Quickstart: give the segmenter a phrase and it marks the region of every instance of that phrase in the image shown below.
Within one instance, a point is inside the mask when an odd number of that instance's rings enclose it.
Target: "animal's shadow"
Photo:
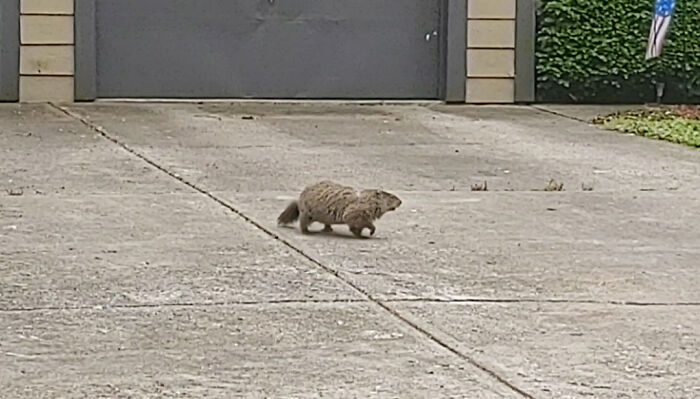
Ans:
[[[349,231],[343,231],[342,228],[334,228],[333,232],[327,232],[320,230],[310,230],[308,236],[318,236],[335,239],[360,240],[385,240],[385,238],[374,236],[369,236],[367,231],[364,232],[361,238],[356,237]],[[299,230],[294,226],[287,225],[285,226],[279,226],[279,227],[288,229]],[[296,231],[300,234],[302,233]]]

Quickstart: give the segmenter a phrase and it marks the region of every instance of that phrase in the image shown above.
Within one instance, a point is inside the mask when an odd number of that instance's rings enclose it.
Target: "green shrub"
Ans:
[[[675,13],[661,56],[648,61],[644,60],[654,7],[654,0],[542,0],[538,13],[537,62],[537,92],[539,101],[566,102],[647,102],[656,100],[655,82],[666,82],[663,102],[684,103],[700,103],[700,0],[677,0]]]

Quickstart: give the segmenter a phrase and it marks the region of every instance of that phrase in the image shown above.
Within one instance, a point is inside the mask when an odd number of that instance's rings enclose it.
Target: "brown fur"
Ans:
[[[305,234],[309,233],[308,226],[314,222],[324,223],[324,232],[331,232],[333,224],[345,224],[349,226],[351,232],[357,237],[362,237],[362,231],[366,228],[370,230],[370,235],[374,235],[376,228],[372,223],[387,212],[396,210],[402,203],[398,197],[385,191],[374,189],[363,190],[358,193],[354,188],[325,180],[306,187],[300,195],[298,200],[291,202],[278,218],[278,225],[285,225],[299,220],[301,232]]]

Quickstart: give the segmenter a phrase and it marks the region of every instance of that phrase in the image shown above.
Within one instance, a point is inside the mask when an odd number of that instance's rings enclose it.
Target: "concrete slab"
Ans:
[[[87,116],[138,151],[210,190],[225,191],[299,190],[308,182],[329,177],[359,185],[389,185],[396,190],[470,191],[471,185],[488,181],[491,190],[528,191],[544,187],[551,178],[564,182],[566,190],[581,190],[582,185],[598,191],[643,190],[693,190],[700,187],[700,172],[696,151],[667,143],[661,143],[602,130],[565,118],[524,107],[469,107],[437,106],[408,108],[353,105],[337,106],[327,113],[306,111],[306,107],[300,105],[297,115],[285,108],[275,115],[275,105],[245,104],[233,105],[217,105],[179,104],[173,109],[159,103],[143,108],[133,104],[100,105],[94,113],[92,106],[71,106],[72,111]],[[139,128],[145,123],[167,133],[169,145],[163,144],[165,134]],[[241,120],[240,115],[254,115],[254,120]],[[129,110],[136,107],[133,118]]]
[[[383,398],[388,397],[414,398],[437,397],[464,398],[518,398],[513,393],[480,370],[417,337],[414,332],[376,312],[374,307],[363,304],[286,304],[261,306],[173,307],[68,311],[0,312],[0,356],[3,366],[0,370],[0,384],[4,396],[19,399],[58,397],[99,397],[122,398],[136,397],[239,398],[281,397],[308,398],[331,397]]]
[[[597,191],[633,191],[655,189],[697,190],[700,185],[697,150],[674,144],[606,130],[565,117],[558,116],[528,107],[502,106],[434,106],[430,108],[444,115],[431,123],[453,136],[470,136],[475,132],[490,138],[484,154],[505,154],[538,165],[544,165],[553,173],[562,173],[558,177],[563,179],[567,190],[578,190],[583,182]]]
[[[698,362],[700,351],[700,315],[694,307],[658,306],[619,306],[584,304],[511,303],[505,304],[464,303],[460,304],[394,303],[400,313],[440,331],[440,336],[459,347],[479,362],[496,371],[537,398],[675,398],[680,399],[700,397],[700,369]]]
[[[185,189],[151,167],[135,159],[126,152],[107,141],[94,131],[48,105],[21,105],[4,104],[0,109],[0,192],[14,191],[29,196],[35,195],[62,194],[66,195],[90,193],[138,193],[181,192]]]
[[[96,104],[70,105],[81,121],[49,106],[0,106],[0,180],[7,191],[0,195],[0,354],[10,367],[0,370],[0,390],[14,397],[94,396],[393,397],[595,397],[685,397],[696,393],[692,364],[698,349],[696,319],[700,230],[691,222],[700,211],[700,160],[697,150],[605,131],[575,120],[527,107],[381,106],[322,104]],[[363,187],[381,186],[402,196],[405,206],[378,222],[377,238],[353,240],[342,227],[335,235],[304,235],[274,225],[277,214],[307,184],[323,177]],[[532,191],[543,188],[551,177],[565,184],[565,192]],[[470,185],[488,180],[489,192],[470,192]],[[216,200],[224,201],[259,226],[244,220]],[[636,303],[643,306],[609,306],[613,303]],[[429,374],[423,364],[440,365]],[[117,143],[97,135],[100,129]],[[468,362],[470,356],[488,373]],[[490,345],[495,336],[504,345]]]
[[[18,309],[139,305],[227,303],[236,302],[326,300],[359,300],[359,296],[342,283],[281,244],[270,240],[262,233],[200,194],[139,195],[60,197],[10,197],[3,200],[0,209],[0,266],[1,284],[0,309]]]
[[[194,119],[203,112],[238,122],[240,115],[252,115],[256,140],[265,137],[272,147],[235,148],[234,141],[219,135],[219,146],[202,148],[187,145],[150,146],[144,136],[136,137],[108,109],[114,107],[128,115],[129,105],[108,105],[93,114],[91,107],[71,107],[125,139],[125,143],[205,190],[218,191],[233,205],[269,228],[286,201],[295,197],[304,185],[324,177],[364,187],[380,186],[400,193],[409,202],[394,216],[387,216],[387,230],[402,235],[401,247],[364,248],[368,255],[357,254],[355,246],[342,241],[334,243],[283,234],[319,256],[346,267],[376,294],[392,296],[491,297],[543,297],[624,301],[695,301],[699,297],[683,281],[695,283],[695,248],[700,232],[685,221],[697,211],[700,182],[700,159],[697,152],[683,147],[613,133],[527,107],[469,106],[389,107],[352,105],[319,107],[248,104],[178,105],[175,112],[162,105],[150,105],[147,110],[169,115],[162,118],[168,130],[177,131],[177,118]],[[434,258],[437,252],[449,271],[442,283],[435,280],[434,268],[426,268]],[[543,188],[551,177],[565,184],[565,193],[532,192]],[[471,184],[488,181],[490,193],[469,192]],[[380,128],[402,132],[389,140]],[[473,274],[465,274],[465,259]],[[380,271],[366,269],[385,265]]]
[[[335,234],[302,235],[296,225],[293,229],[276,227],[276,217],[292,197],[282,191],[251,194],[216,193],[268,228],[334,268],[380,299],[426,298],[452,300],[472,298],[550,300],[668,302],[700,302],[698,263],[700,232],[694,224],[688,223],[700,210],[700,193],[643,192],[639,193],[555,192],[524,193],[512,192],[396,192],[405,203],[396,212],[388,214],[376,223],[377,233],[372,240],[353,240],[346,227],[337,225]],[[310,229],[319,230],[323,227],[315,224]]]

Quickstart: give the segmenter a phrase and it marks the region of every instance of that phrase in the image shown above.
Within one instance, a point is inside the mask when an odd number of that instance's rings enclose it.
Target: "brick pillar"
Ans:
[[[467,80],[466,103],[514,103],[515,50],[516,0],[468,0],[467,43]]]
[[[19,92],[20,102],[72,102],[74,98],[74,5],[73,0],[21,0],[20,33],[20,87]]]

